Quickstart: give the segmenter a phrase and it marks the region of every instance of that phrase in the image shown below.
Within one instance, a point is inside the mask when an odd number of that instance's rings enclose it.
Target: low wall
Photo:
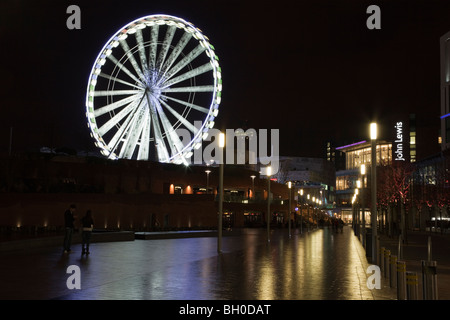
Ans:
[[[27,250],[48,247],[60,247],[62,251],[62,249],[64,238],[63,234],[58,236],[37,237],[33,237],[26,239],[21,239],[5,241],[0,241],[0,252],[8,252],[27,249]],[[135,241],[135,236],[134,232],[123,231],[121,232],[93,232],[91,238],[91,243],[105,242],[124,241]],[[72,244],[81,244],[81,232],[77,232],[73,234],[72,240]]]
[[[64,212],[73,202],[77,207],[76,216],[77,214],[76,228],[88,209],[92,210],[95,228],[115,230],[148,230],[178,228],[201,228],[217,226],[217,208],[212,195],[184,195],[124,194],[11,194],[0,194],[0,226],[4,229],[25,229],[34,228],[48,230],[62,228],[64,224]]]

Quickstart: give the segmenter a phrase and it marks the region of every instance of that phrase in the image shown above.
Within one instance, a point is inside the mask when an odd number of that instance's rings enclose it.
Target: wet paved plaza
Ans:
[[[225,299],[256,300],[388,300],[396,299],[396,292],[383,283],[382,289],[368,289],[366,284],[368,264],[363,249],[350,228],[346,226],[343,233],[334,233],[331,229],[325,228],[299,234],[294,232],[290,239],[286,229],[272,231],[270,244],[263,229],[244,229],[237,235],[223,237],[223,254],[217,255],[217,238],[211,237],[95,243],[91,245],[91,255],[82,257],[80,245],[74,245],[72,254],[62,254],[59,247],[44,248],[35,250],[20,250],[16,252],[1,253],[2,266],[0,299],[83,299],[102,300],[106,299],[165,300],[221,300]],[[68,289],[66,282],[72,274],[67,272],[67,268],[72,265],[79,266],[81,289]]]

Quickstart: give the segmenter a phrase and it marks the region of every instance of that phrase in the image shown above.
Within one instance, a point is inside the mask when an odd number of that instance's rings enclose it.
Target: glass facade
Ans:
[[[366,188],[367,186],[367,175],[365,175],[361,182],[361,176],[357,174],[350,175],[352,174],[338,176],[336,176],[336,189],[337,191],[341,191],[351,189],[353,189],[357,187],[357,182],[359,179],[362,184],[361,187]]]
[[[356,150],[346,152],[346,169],[349,170],[356,169],[360,168],[362,164],[370,165],[371,161],[371,147],[370,146]],[[377,165],[386,164],[390,164],[392,161],[392,143],[387,143],[385,144],[379,144],[376,146],[377,156]]]
[[[353,183],[352,178],[354,177],[347,175],[343,175],[345,176],[337,176],[336,179],[336,190],[345,190],[349,189],[353,187]]]

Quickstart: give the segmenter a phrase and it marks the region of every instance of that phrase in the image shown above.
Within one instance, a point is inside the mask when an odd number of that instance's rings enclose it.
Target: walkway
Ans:
[[[294,234],[289,240],[286,229],[272,231],[270,244],[266,241],[265,229],[246,229],[234,236],[223,237],[223,254],[217,255],[217,239],[213,237],[107,242],[91,244],[91,255],[82,257],[79,245],[75,245],[72,254],[62,254],[60,247],[51,247],[32,250],[20,250],[0,253],[1,261],[0,284],[0,299],[78,299],[101,300],[105,299],[168,300],[221,300],[225,299],[254,300],[396,300],[396,291],[383,282],[382,289],[369,290],[366,285],[368,264],[362,247],[350,228],[345,226],[343,233],[334,233],[328,228],[315,230],[302,235]],[[80,267],[81,289],[68,289],[66,282],[71,275],[65,272],[71,264]]]

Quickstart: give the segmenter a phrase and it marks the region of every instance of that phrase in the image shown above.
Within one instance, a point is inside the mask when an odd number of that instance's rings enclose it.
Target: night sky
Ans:
[[[169,0],[132,1],[32,1],[2,0],[0,4],[0,59],[1,63],[0,108],[0,153],[8,151],[11,126],[13,130],[13,151],[36,150],[43,146],[63,146],[80,150],[95,150],[86,124],[84,102],[89,74],[95,59],[105,43],[119,28],[142,16],[161,13],[179,16],[200,28],[215,47],[223,73],[223,96],[216,128],[251,128],[280,129],[280,156],[323,157],[325,142],[331,139],[340,145],[368,138],[368,125],[373,119],[379,122],[385,135],[390,129],[390,122],[413,113],[417,115],[418,134],[422,133],[423,154],[435,152],[439,125],[440,103],[439,68],[439,38],[450,30],[450,0],[366,1],[335,0],[293,1],[175,1]],[[367,6],[375,4],[381,8],[381,30],[370,30],[366,28]],[[81,9],[81,30],[68,30],[66,7],[76,3]]]

